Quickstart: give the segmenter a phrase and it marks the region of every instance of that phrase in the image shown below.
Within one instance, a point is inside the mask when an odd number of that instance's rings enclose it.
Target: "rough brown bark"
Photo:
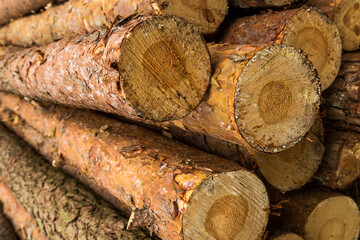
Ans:
[[[293,3],[299,1],[297,0],[229,0],[230,5],[231,5],[235,7],[245,8],[254,7],[282,7],[291,5]]]
[[[23,240],[47,240],[49,239],[45,236],[37,225],[35,221],[14,196],[9,188],[5,183],[2,177],[0,175],[0,200],[4,206],[4,211],[7,216],[11,221],[13,225],[18,236]]]
[[[18,238],[11,223],[4,214],[2,205],[0,203],[0,239],[3,240],[17,240]]]
[[[271,185],[280,191],[285,192],[300,188],[308,182],[313,176],[317,170],[322,160],[324,152],[323,139],[323,128],[321,119],[317,120],[302,141],[301,141],[294,146],[282,152],[275,154],[262,153],[252,148],[227,142],[210,136],[203,135],[175,127],[171,127],[163,130],[163,134],[206,151],[217,155],[237,162],[241,165],[249,169],[255,170],[259,175]]]
[[[342,66],[336,80],[332,86],[328,90],[324,92],[324,97],[326,101],[323,106],[325,115],[325,121],[327,128],[339,129],[340,130],[360,132],[360,101],[359,103],[360,95],[360,52],[353,52],[351,53],[344,53],[343,58]]]
[[[238,164],[194,149],[137,126],[123,123],[92,112],[60,107],[44,107],[35,102],[30,103],[13,95],[1,93],[1,117],[5,124],[22,136],[34,147],[47,156],[52,163],[78,176],[90,186],[94,186],[98,193],[110,200],[118,199],[117,207],[126,211],[131,210],[133,214],[128,227],[146,226],[160,237],[165,239],[200,238],[242,239],[246,236],[256,239],[262,236],[267,220],[268,199],[264,186],[254,174],[241,168]]]
[[[343,49],[347,51],[352,51],[358,49],[360,46],[360,0],[309,0],[306,5],[316,7],[320,9],[327,14],[330,18],[334,20],[339,30],[342,41]]]
[[[274,45],[266,48],[254,45],[208,44],[210,51],[213,71],[210,89],[206,94],[203,101],[196,110],[183,119],[162,124],[164,128],[176,126],[182,129],[214,137],[242,145],[246,148],[250,146],[258,150],[273,153],[279,152],[295,145],[308,131],[313,123],[318,111],[319,99],[319,82],[314,71],[304,56],[300,54],[294,48],[281,45]]]
[[[189,21],[204,34],[210,34],[214,33],[222,22],[227,12],[227,0],[196,0],[192,1],[182,0],[104,0],[94,0],[90,1],[84,0],[71,0],[59,6],[52,7],[40,14],[33,15],[19,19],[5,26],[0,29],[0,45],[18,45],[22,46],[43,45],[65,37],[88,33],[106,27],[110,27],[112,23],[117,17],[124,18],[135,13],[143,12],[152,13],[161,13],[173,15],[181,17]]]
[[[340,35],[335,23],[324,14],[313,8],[301,8],[251,16],[237,19],[232,22],[225,28],[220,40],[224,42],[240,44],[269,44],[280,43],[292,46],[302,51],[312,63],[318,72],[323,90],[327,88],[336,78],[341,62],[341,58],[342,48]]]
[[[280,217],[274,215],[271,220],[275,229],[297,233],[305,239],[313,239],[317,240],[330,239],[337,239],[348,240],[357,239],[359,235],[359,228],[360,220],[359,209],[354,200],[347,196],[336,192],[332,192],[328,190],[317,188],[311,188],[304,191],[296,192],[277,196],[272,194],[272,202],[278,206],[280,201],[282,208],[279,209]]]
[[[25,143],[1,126],[0,129],[1,156],[0,169],[2,177],[14,196],[35,220],[40,228],[49,239],[147,239],[146,234],[140,230],[131,232],[125,230],[127,220],[119,215],[120,214],[102,200],[98,199],[82,185],[77,182],[72,178],[52,167],[47,163]]]
[[[182,118],[197,107],[204,95],[208,85],[210,76],[210,59],[209,54],[201,34],[183,19],[171,16],[155,16],[138,15],[117,23],[108,31],[95,31],[87,35],[64,39],[43,47],[32,48],[6,55],[0,62],[0,89],[44,101],[49,101],[77,107],[90,108],[117,114],[131,119],[161,121]]]
[[[324,157],[318,171],[314,177],[322,184],[333,189],[340,189],[342,190],[350,186],[360,175],[360,134],[351,132],[333,131],[329,130],[325,135],[325,149],[326,149]]]
[[[50,6],[53,4],[59,4],[64,2],[67,0],[0,0],[0,26],[9,23],[11,20],[22,17],[46,6]]]

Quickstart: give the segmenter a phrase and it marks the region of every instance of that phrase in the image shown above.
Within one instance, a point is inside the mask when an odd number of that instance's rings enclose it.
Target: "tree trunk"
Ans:
[[[118,212],[113,209],[106,203],[102,200],[98,199],[82,185],[81,185],[73,179],[43,161],[41,157],[36,153],[27,145],[13,134],[12,134],[1,125],[0,134],[1,158],[0,169],[2,177],[14,196],[35,220],[40,228],[49,239],[147,239],[145,234],[140,230],[132,232],[124,230],[126,227],[127,220],[121,217]]]
[[[346,51],[354,51],[360,47],[360,0],[311,0],[307,2],[307,6],[312,6],[316,7],[320,9],[324,12],[332,19],[333,19],[339,30],[342,41],[343,49]]]
[[[276,153],[293,146],[308,132],[318,112],[319,99],[319,84],[316,74],[304,56],[300,54],[293,48],[281,45],[274,45],[266,48],[252,45],[209,44],[213,71],[210,89],[197,109],[182,120],[161,124],[165,128],[176,126],[185,130],[195,132],[239,144],[246,148],[253,147],[260,151]]]
[[[327,190],[318,188],[315,188],[280,196],[272,195],[272,201],[276,204],[282,201],[282,207],[280,210],[280,217],[273,216],[272,222],[276,229],[293,232],[298,234],[306,239],[314,239],[318,240],[327,239],[335,239],[350,240],[357,239],[359,235],[359,229],[360,219],[359,210],[354,200],[347,196]]]
[[[59,4],[66,1],[67,0],[0,0],[0,26],[9,23],[11,20],[22,17],[33,12],[38,10],[46,6],[51,6],[51,4]]]
[[[224,239],[257,239],[262,236],[267,220],[268,199],[265,187],[255,174],[241,168],[238,164],[197,150],[140,127],[123,123],[92,112],[66,108],[60,106],[44,107],[35,102],[29,103],[14,95],[1,93],[1,116],[2,120],[52,161],[54,166],[59,166],[75,175],[81,174],[81,179],[91,186],[97,186],[98,193],[109,199],[109,195],[118,199],[118,208],[133,211],[128,227],[145,226],[162,238],[169,239],[213,238]]]
[[[302,237],[296,234],[292,233],[283,233],[285,234],[280,234],[276,236],[271,238],[273,240],[305,240]]]
[[[45,236],[37,225],[35,221],[32,217],[24,208],[17,199],[15,199],[9,187],[5,184],[4,180],[0,175],[0,200],[3,204],[4,208],[4,212],[11,221],[13,225],[18,236],[23,240],[47,240],[49,239]]]
[[[248,147],[248,148],[218,139],[210,136],[202,135],[190,131],[186,131],[176,127],[171,127],[163,131],[165,136],[166,135],[206,151],[237,162],[241,165],[249,169],[255,170],[265,180],[274,187],[280,191],[285,192],[300,188],[305,184],[310,181],[317,170],[322,160],[324,152],[323,139],[323,127],[320,119],[317,120],[302,141],[301,141],[294,146],[282,152],[276,154],[272,154],[260,152]]]
[[[303,9],[305,8],[296,9],[246,17],[234,20],[225,30],[220,40],[224,42],[240,44],[269,44],[280,43],[291,46],[301,50],[305,54],[316,69],[319,75],[322,87],[322,90],[326,89],[336,78],[341,62],[341,55],[342,51],[340,34],[335,24],[324,14],[319,12],[313,8]]]
[[[354,131],[360,133],[360,61],[360,52],[354,52],[352,53],[344,53],[343,58],[342,66],[336,80],[332,86],[328,90],[324,92],[324,97],[326,101],[323,107],[324,108],[326,128],[329,128],[350,131]]]
[[[325,147],[326,149],[324,157],[317,173],[316,174],[316,179],[322,184],[333,189],[340,189],[342,190],[350,186],[360,175],[360,134],[356,133],[348,132],[334,131],[330,131],[325,133]]]
[[[3,240],[18,240],[18,238],[14,230],[13,226],[7,218],[3,212],[3,208],[0,204],[0,239]]]
[[[229,0],[229,4],[234,7],[246,8],[255,7],[283,7],[288,6],[297,1],[299,0]]]
[[[48,101],[78,107],[95,109],[112,113],[138,120],[165,121],[184,117],[198,106],[207,89],[210,76],[210,57],[202,36],[190,25],[185,20],[171,16],[152,16],[138,15],[126,20],[120,21],[109,31],[95,31],[85,36],[80,36],[61,40],[44,47],[33,48],[7,55],[0,62],[0,89],[43,101]]]
[[[71,0],[63,4],[50,8],[42,13],[19,19],[5,26],[0,29],[0,44],[5,45],[18,45],[22,46],[41,45],[48,44],[59,39],[80,34],[81,35],[106,27],[110,27],[113,21],[118,17],[125,18],[135,13],[144,12],[153,14],[162,13],[181,17],[189,21],[204,34],[211,34],[215,33],[222,22],[227,12],[227,0],[196,0],[192,1],[178,0],[105,0],[94,0],[90,1],[84,0]]]

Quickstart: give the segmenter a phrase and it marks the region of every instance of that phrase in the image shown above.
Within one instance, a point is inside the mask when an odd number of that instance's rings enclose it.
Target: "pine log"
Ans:
[[[53,4],[59,4],[64,2],[67,0],[0,0],[0,26],[9,23],[11,20],[22,17],[33,12],[38,10],[46,6],[48,7],[52,5]]]
[[[204,95],[210,78],[210,57],[202,36],[189,24],[185,20],[171,16],[155,16],[138,15],[117,23],[108,31],[95,31],[87,35],[64,39],[43,47],[37,47],[7,55],[0,62],[0,89],[43,101],[53,102],[78,107],[95,109],[117,114],[132,119],[141,120],[161,121],[182,118],[197,107]]]
[[[49,239],[148,239],[145,233],[140,230],[131,232],[126,230],[125,231],[127,220],[119,215],[119,213],[102,200],[97,198],[82,185],[77,182],[72,178],[51,166],[47,163],[25,143],[13,134],[6,130],[4,126],[0,126],[0,144],[1,148],[0,155],[0,169],[1,175],[14,196],[34,219],[39,227]]]
[[[133,211],[127,228],[131,229],[140,226],[145,226],[161,238],[168,239],[246,239],[257,239],[263,235],[268,216],[268,198],[264,185],[254,174],[235,163],[170,140],[165,137],[135,125],[126,124],[89,111],[83,111],[57,106],[43,106],[33,101],[29,103],[14,95],[0,93],[2,103],[0,113],[1,118],[7,126],[15,131],[56,165],[76,176],[82,175],[81,180],[90,186],[98,186],[94,189],[105,198],[112,200],[115,196],[118,200],[117,207],[126,212]]]
[[[300,49],[305,54],[316,69],[320,78],[322,90],[327,89],[335,79],[339,70],[341,59],[342,48],[340,35],[335,23],[324,14],[313,8],[302,8],[251,16],[237,19],[230,23],[225,30],[220,40],[227,43],[246,44],[267,44],[282,43]]]
[[[281,45],[274,45],[266,48],[255,45],[208,44],[210,52],[213,71],[210,89],[206,94],[203,101],[196,110],[183,119],[162,124],[164,128],[175,126],[185,130],[211,136],[241,145],[247,148],[251,146],[260,151],[276,153],[293,146],[304,137],[311,127],[318,112],[320,87],[318,79],[314,70],[304,56],[292,47]]]
[[[326,101],[324,105],[325,121],[327,128],[330,128],[348,131],[354,131],[360,133],[360,52],[353,52],[343,54],[343,62],[338,76],[335,82],[328,90],[324,92],[324,97]]]
[[[275,204],[281,201],[280,217],[275,216],[271,219],[273,225],[284,231],[290,231],[300,235],[305,239],[314,240],[336,239],[347,240],[351,240],[358,239],[359,235],[360,216],[358,207],[352,198],[342,194],[319,188],[312,188],[305,191],[296,192],[281,196],[272,196],[272,200]]]
[[[228,142],[209,136],[203,135],[175,127],[171,127],[163,131],[164,135],[168,136],[203,150],[234,161],[247,168],[255,171],[267,182],[274,187],[282,192],[286,192],[300,188],[312,179],[322,160],[324,152],[323,139],[323,128],[321,120],[317,120],[302,141],[301,141],[294,146],[282,152],[275,154],[264,153],[257,151],[252,148],[239,145]]]
[[[119,18],[125,18],[135,13],[145,12],[153,14],[162,13],[181,17],[189,21],[204,34],[211,34],[215,33],[222,22],[227,12],[227,0],[196,0],[192,1],[184,0],[95,0],[90,1],[86,0],[71,0],[63,4],[47,9],[45,12],[16,20],[5,26],[0,29],[0,45],[18,45],[28,47],[32,45],[44,45],[63,38],[80,34],[82,35],[106,27],[111,27],[113,21]]]
[[[0,175],[0,200],[3,204],[4,208],[4,212],[11,221],[13,225],[18,236],[23,240],[49,240],[42,232],[36,223],[34,219],[25,209],[13,195],[9,187],[5,184],[4,180]]]
[[[296,234],[292,233],[283,233],[285,234],[281,234],[277,236],[270,238],[273,240],[305,240],[302,237]]]
[[[325,149],[326,149],[324,157],[315,178],[322,184],[333,189],[340,189],[342,190],[350,186],[360,175],[360,134],[358,133],[337,131],[328,131],[325,135]]]
[[[0,239],[3,240],[18,240],[18,238],[13,227],[13,226],[9,220],[8,220],[3,211],[3,208],[0,204]]]
[[[299,1],[297,0],[229,0],[229,4],[234,7],[244,8],[257,7],[283,7],[291,5],[293,3]]]
[[[342,41],[343,49],[346,51],[352,51],[358,49],[360,46],[360,0],[309,0],[306,5],[316,7],[320,9],[324,12],[332,19],[333,19],[339,30]]]

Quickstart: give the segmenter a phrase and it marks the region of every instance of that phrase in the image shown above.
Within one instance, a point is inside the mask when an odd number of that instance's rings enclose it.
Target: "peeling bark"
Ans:
[[[126,124],[95,113],[57,106],[46,107],[34,102],[30,103],[13,95],[0,93],[2,103],[0,113],[2,119],[6,125],[15,131],[50,160],[54,165],[62,168],[81,179],[107,199],[118,199],[117,207],[133,214],[129,227],[144,225],[161,238],[172,239],[188,239],[192,236],[198,238],[219,236],[227,238],[242,239],[249,236],[255,240],[263,234],[267,221],[268,198],[263,184],[254,174],[242,168],[237,164],[176,142],[138,126]],[[217,221],[218,217],[224,217],[224,221]]]
[[[130,232],[125,230],[127,220],[121,217],[119,213],[102,200],[97,198],[82,185],[77,182],[72,178],[52,167],[47,163],[25,143],[1,126],[0,133],[1,158],[0,167],[1,175],[14,196],[34,219],[39,227],[49,239],[146,239],[146,235],[140,230]]]
[[[63,4],[50,8],[42,13],[19,19],[1,28],[0,29],[0,45],[18,45],[22,46],[41,45],[48,44],[54,41],[67,37],[77,35],[82,35],[107,27],[111,27],[113,21],[117,18],[125,18],[133,14],[143,12],[152,14],[161,13],[182,17],[190,22],[204,34],[211,34],[215,32],[224,19],[227,12],[227,0],[195,0],[190,2],[182,0],[111,0],[105,1],[101,0],[71,0]]]
[[[19,18],[38,10],[46,6],[50,6],[53,4],[59,4],[64,2],[68,0],[0,0],[0,26],[8,23],[12,20]]]
[[[43,101],[59,103],[75,107],[95,109],[116,114],[141,121],[165,121],[184,117],[198,106],[209,84],[210,72],[210,57],[204,41],[200,33],[184,20],[173,16],[160,16],[154,17],[143,15],[137,15],[118,22],[108,31],[95,31],[87,35],[70,38],[66,38],[43,47],[36,47],[8,54],[0,61],[0,89]],[[1,52],[9,52],[8,48]]]

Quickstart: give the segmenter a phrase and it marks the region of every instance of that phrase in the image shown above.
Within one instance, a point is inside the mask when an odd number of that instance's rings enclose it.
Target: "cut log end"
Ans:
[[[344,196],[334,196],[326,199],[320,202],[311,213],[306,222],[305,227],[305,239],[313,239],[320,240],[333,239],[346,240],[357,239],[359,235],[359,226],[360,222],[359,215],[359,210],[357,204],[350,197]]]
[[[328,88],[335,79],[338,73],[341,63],[342,46],[339,32],[335,23],[324,14],[320,13],[315,8],[306,8],[298,11],[289,21],[285,30],[282,43],[302,50],[316,69],[320,78],[322,90]]]
[[[306,135],[304,139],[293,147],[277,154],[273,154],[257,152],[256,154],[257,158],[257,164],[262,175],[271,185],[283,192],[285,192],[301,188],[304,185],[311,179],[317,170],[321,162],[324,152],[324,147],[320,139],[315,135],[315,124],[307,135]]]
[[[266,6],[276,7],[280,7],[289,6],[293,3],[297,1],[298,0],[264,0],[264,1],[266,4]]]
[[[261,151],[273,153],[279,152],[285,149],[293,146],[303,138],[313,124],[319,108],[320,94],[320,84],[315,72],[305,57],[292,47],[281,45],[273,45],[258,52],[242,71],[236,88],[235,101],[235,116],[238,127],[243,138],[252,146]]]
[[[121,45],[121,53],[118,67],[121,74],[120,85],[120,89],[134,108],[144,117],[151,120],[162,121],[177,119],[182,118],[195,109],[200,103],[209,84],[211,71],[210,64],[210,56],[203,39],[201,35],[193,26],[182,19],[169,16],[159,16],[147,20],[138,25],[126,38]],[[121,80],[126,78],[126,82]]]
[[[217,174],[205,180],[194,192],[190,198],[189,205],[186,210],[183,221],[183,231],[184,239],[259,239],[263,235],[268,218],[268,214],[266,210],[269,206],[268,197],[266,190],[262,182],[254,174],[244,170],[239,171]]]
[[[341,37],[343,45],[343,49],[347,51],[352,51],[358,49],[360,46],[360,0],[342,0],[339,7],[336,10],[334,16],[334,20],[339,30]]]
[[[302,240],[304,239],[300,236],[296,234],[292,233],[285,233],[287,234],[282,234],[274,238],[271,239],[273,240]]]
[[[228,7],[227,0],[199,0],[195,1],[183,0],[157,0],[160,9],[163,13],[178,16],[188,20],[201,32],[206,35],[215,33],[226,16]]]

